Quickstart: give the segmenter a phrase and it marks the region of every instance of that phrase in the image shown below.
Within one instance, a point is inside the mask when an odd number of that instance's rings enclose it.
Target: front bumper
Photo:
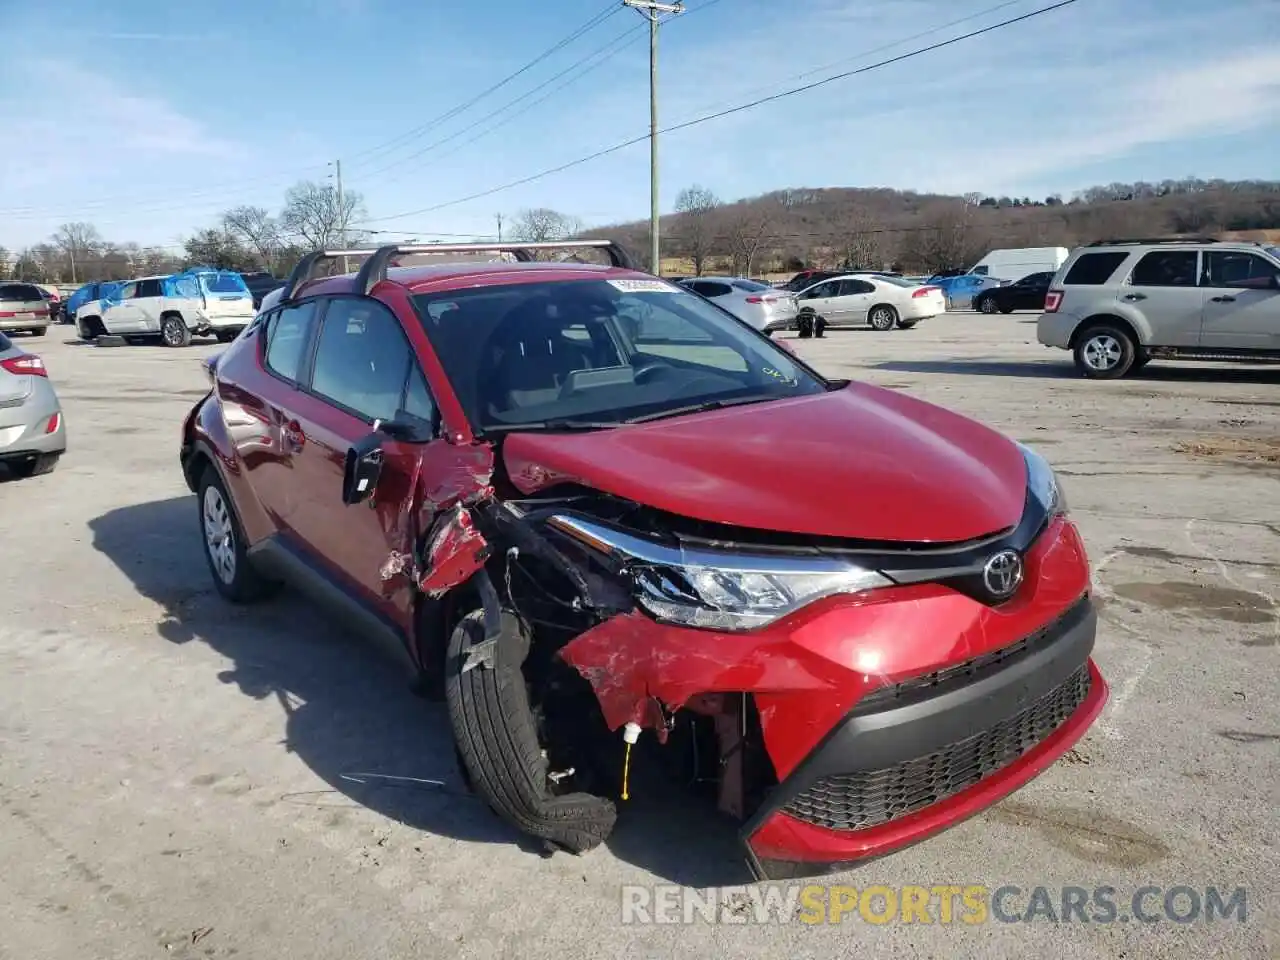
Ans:
[[[826,872],[906,846],[971,815],[1021,786],[1052,763],[1088,728],[1106,700],[1107,687],[1090,660],[1096,629],[1087,558],[1075,525],[1057,516],[1025,547],[1025,580],[1013,598],[995,606],[969,595],[965,581],[906,583],[860,595],[827,598],[763,629],[727,634],[660,623],[636,611],[616,616],[569,641],[559,654],[590,682],[611,730],[630,722],[657,727],[653,703],[674,712],[703,693],[750,693],[758,710],[763,745],[777,781],[742,829],[749,861],[761,878]]]
[[[979,812],[1019,788],[1048,767],[1080,738],[1104,706],[1109,689],[1091,658],[1098,617],[1087,595],[1055,622],[1011,646],[908,682],[881,689],[863,700],[777,788],[741,833],[756,877],[773,880],[839,871],[914,843]]]

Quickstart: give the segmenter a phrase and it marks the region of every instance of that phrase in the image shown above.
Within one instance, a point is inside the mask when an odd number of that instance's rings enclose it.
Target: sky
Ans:
[[[488,0],[484,3],[387,0],[206,0],[198,16],[167,0],[0,0],[5,55],[0,61],[0,245],[13,249],[43,241],[64,221],[90,221],[110,240],[173,247],[231,207],[247,204],[278,210],[289,186],[301,180],[328,182],[340,160],[345,188],[362,194],[369,218],[360,225],[389,240],[494,235],[499,214],[509,225],[524,208],[551,207],[595,226],[647,217],[649,209],[649,85],[647,28],[641,15],[613,0]],[[1275,0],[1078,0],[1043,16],[660,137],[660,203],[666,213],[683,187],[700,183],[727,201],[787,187],[852,186],[1041,197],[1102,183],[1173,178],[1280,179],[1280,4]],[[1050,0],[686,0],[686,13],[662,24],[659,47],[659,123],[676,124],[905,53],[1047,6]],[[495,190],[634,138],[632,146],[507,189]],[[492,93],[489,88],[579,31],[576,37]]]

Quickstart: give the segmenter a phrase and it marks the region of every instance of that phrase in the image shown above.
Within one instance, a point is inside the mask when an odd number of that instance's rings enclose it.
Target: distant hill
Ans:
[[[1113,184],[1086,189],[1073,197],[1022,198],[926,194],[883,188],[792,188],[722,204],[701,187],[684,192],[680,211],[663,217],[660,236],[664,273],[695,272],[695,260],[702,260],[703,273],[724,271],[756,275],[791,271],[806,267],[854,267],[878,269],[894,266],[910,273],[969,267],[992,247],[1075,246],[1092,240],[1179,235],[1268,240],[1280,238],[1280,181],[1234,181],[1188,179],[1155,183]],[[647,220],[591,229],[582,235],[621,240],[647,259],[649,228]]]

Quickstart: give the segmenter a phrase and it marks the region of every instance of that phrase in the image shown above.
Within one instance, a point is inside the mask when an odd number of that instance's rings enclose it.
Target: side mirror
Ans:
[[[375,492],[381,473],[384,459],[382,446],[385,435],[375,430],[348,449],[345,460],[342,495],[344,504],[351,505],[367,500]]]

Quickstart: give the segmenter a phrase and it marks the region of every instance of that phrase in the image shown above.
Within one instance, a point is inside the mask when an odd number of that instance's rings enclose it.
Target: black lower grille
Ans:
[[[808,823],[834,830],[856,830],[870,828],[899,818],[955,795],[1008,766],[1044,740],[1073,714],[1090,692],[1090,678],[1087,665],[1076,671],[1068,680],[1016,714],[975,735],[949,745],[930,754],[876,770],[823,777],[790,801],[784,809],[789,815]]]

